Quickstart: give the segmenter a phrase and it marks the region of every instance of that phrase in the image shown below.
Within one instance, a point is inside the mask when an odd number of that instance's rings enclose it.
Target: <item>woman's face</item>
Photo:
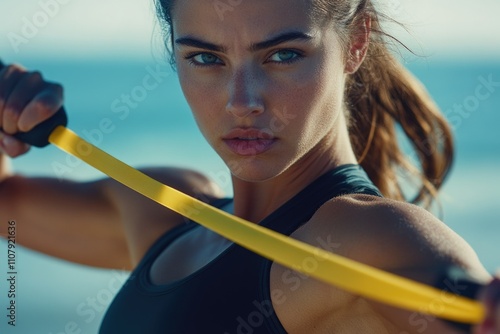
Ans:
[[[329,23],[320,23],[310,15],[310,1],[306,0],[184,0],[176,1],[172,12],[174,37],[174,52],[181,86],[201,131],[211,145],[226,163],[234,175],[244,180],[261,181],[274,177],[291,168],[295,168],[299,173],[305,159],[327,158],[324,150],[330,147],[335,134],[338,117],[342,112],[345,75],[342,48],[337,35]]]

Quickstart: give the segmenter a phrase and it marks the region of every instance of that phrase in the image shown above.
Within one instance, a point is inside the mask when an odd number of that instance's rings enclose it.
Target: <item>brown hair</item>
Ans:
[[[381,29],[380,18],[388,18],[377,12],[370,0],[311,0],[316,14],[331,20],[340,31],[340,35],[346,45],[356,31],[356,25],[369,15],[371,19],[370,42],[365,59],[358,70],[347,78],[345,100],[349,123],[350,139],[359,162],[374,183],[386,197],[423,204],[429,207],[450,170],[453,158],[453,141],[450,127],[421,83],[406,69],[396,59],[389,50],[387,38],[393,38]],[[171,16],[172,0],[155,0],[160,20],[164,23],[163,27],[167,40],[167,45],[172,43],[172,20]],[[404,153],[400,146],[397,127],[406,135],[414,150],[414,159]],[[407,190],[411,180],[417,190],[415,195],[409,196]],[[171,62],[175,67],[175,59],[171,54]]]

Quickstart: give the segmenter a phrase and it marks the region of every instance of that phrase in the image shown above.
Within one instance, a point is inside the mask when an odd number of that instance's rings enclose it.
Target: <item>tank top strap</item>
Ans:
[[[288,235],[310,219],[319,208],[321,206],[329,200],[335,197],[350,194],[364,194],[382,197],[382,195],[375,185],[370,180],[363,168],[359,165],[353,164],[347,164],[338,167],[322,175],[310,184],[262,221],[261,225],[269,228],[281,233]]]

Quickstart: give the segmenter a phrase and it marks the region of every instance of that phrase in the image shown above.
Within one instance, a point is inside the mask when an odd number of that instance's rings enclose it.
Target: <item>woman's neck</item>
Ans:
[[[259,182],[251,182],[243,180],[233,176],[234,206],[234,214],[252,222],[258,223],[263,219],[289,200],[317,178],[341,165],[348,164],[356,164],[357,162],[350,144],[347,129],[344,134],[342,130],[335,136],[328,136],[331,138],[326,138],[305,156],[296,163],[279,175],[268,180]]]

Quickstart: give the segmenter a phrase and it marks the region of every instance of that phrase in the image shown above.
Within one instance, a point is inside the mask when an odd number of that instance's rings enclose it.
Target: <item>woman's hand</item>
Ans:
[[[474,334],[500,334],[500,277],[496,277],[480,292],[479,299],[485,305],[486,311],[486,315],[484,321],[480,324],[475,327]]]
[[[10,65],[6,66],[0,61],[0,150],[12,157],[18,156],[28,151],[30,146],[14,138],[12,135],[18,132],[27,132],[40,123],[54,115],[63,104],[63,89],[61,85],[45,81],[39,72],[30,72],[21,66],[17,65]]]

